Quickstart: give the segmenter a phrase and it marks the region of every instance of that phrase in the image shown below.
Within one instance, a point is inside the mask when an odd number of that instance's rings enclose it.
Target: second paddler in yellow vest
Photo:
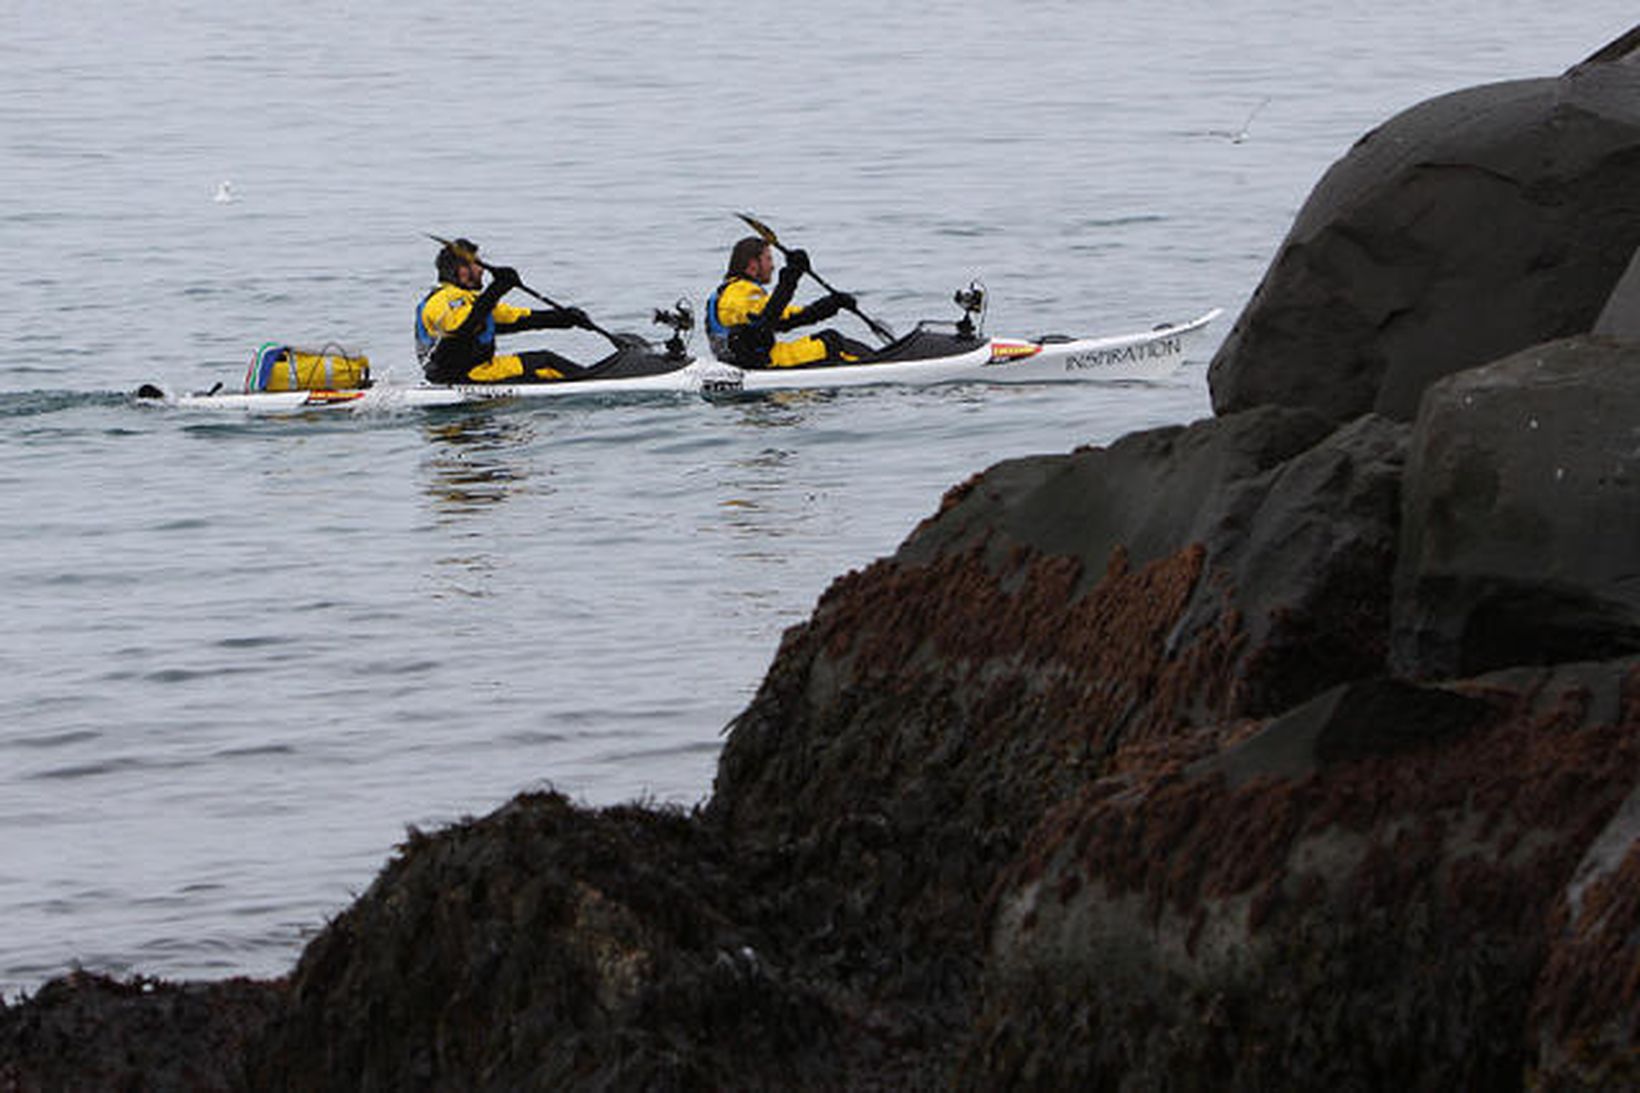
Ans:
[[[415,312],[416,353],[428,380],[437,383],[546,382],[576,377],[584,368],[549,350],[497,354],[496,336],[537,329],[591,328],[591,321],[582,309],[571,307],[536,311],[506,303],[502,297],[521,284],[518,273],[510,267],[492,267],[490,285],[482,287],[486,265],[479,260],[477,245],[463,238],[444,243],[435,259],[440,284],[424,295]]]
[[[708,300],[705,323],[712,350],[718,358],[743,368],[784,368],[821,363],[845,363],[862,359],[873,352],[872,348],[830,329],[790,340],[779,340],[776,334],[827,320],[841,310],[855,308],[854,298],[846,293],[832,293],[805,307],[791,303],[799,280],[809,269],[808,255],[802,249],[789,251],[772,295],[765,288],[774,272],[773,247],[761,237],[749,236],[734,244],[725,276]]]

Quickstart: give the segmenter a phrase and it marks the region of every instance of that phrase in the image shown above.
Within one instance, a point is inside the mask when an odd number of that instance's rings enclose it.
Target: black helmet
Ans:
[[[439,279],[445,282],[455,282],[457,269],[470,262],[478,260],[478,244],[464,238],[458,238],[445,244],[436,255],[435,263]]]

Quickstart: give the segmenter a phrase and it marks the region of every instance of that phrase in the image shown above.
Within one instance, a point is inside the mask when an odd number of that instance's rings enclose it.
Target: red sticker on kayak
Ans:
[[[990,363],[1007,363],[1033,356],[1041,352],[1041,345],[1036,343],[994,340],[991,347],[992,351]]]

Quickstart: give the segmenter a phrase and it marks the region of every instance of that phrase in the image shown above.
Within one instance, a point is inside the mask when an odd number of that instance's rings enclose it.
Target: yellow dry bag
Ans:
[[[349,353],[332,342],[317,350],[299,348],[275,343],[264,343],[253,354],[245,379],[245,391],[340,390],[357,390],[370,386],[368,357]]]

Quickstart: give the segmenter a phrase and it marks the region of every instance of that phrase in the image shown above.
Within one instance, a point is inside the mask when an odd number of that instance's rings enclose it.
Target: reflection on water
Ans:
[[[817,405],[834,401],[837,394],[834,390],[808,390],[798,389],[760,392],[743,398],[735,403],[741,412],[740,423],[752,427],[791,427],[803,424],[807,416],[805,411]]]
[[[723,527],[742,547],[733,554],[742,560],[781,561],[781,551],[770,549],[771,543],[795,533],[808,517],[816,495],[797,484],[804,474],[804,454],[798,450],[770,447],[738,457],[725,466],[721,481],[722,492],[718,504]]]
[[[452,528],[490,511],[526,487],[531,475],[536,430],[532,416],[486,409],[464,409],[455,416],[431,418],[423,427],[430,448],[421,465],[424,473],[423,492],[431,499],[438,524]],[[437,585],[433,598],[486,599],[491,593],[491,582],[506,563],[492,547],[493,536],[476,525],[457,531],[462,550],[436,558]]]
[[[498,415],[488,410],[464,413],[458,417],[427,422],[424,431],[432,446],[422,468],[428,473],[424,489],[444,519],[458,519],[482,511],[507,499],[529,479],[529,459],[527,452],[536,437],[531,418],[524,415]]]
[[[733,459],[721,484],[731,493],[720,501],[729,529],[741,536],[767,533],[782,534],[778,520],[789,499],[785,494],[791,473],[797,470],[798,453],[792,449],[770,447]],[[804,425],[809,418],[808,410],[820,401],[829,401],[830,393],[796,390],[768,392],[740,404],[738,425],[754,428],[796,428]],[[770,516],[776,517],[777,522],[771,525]]]

